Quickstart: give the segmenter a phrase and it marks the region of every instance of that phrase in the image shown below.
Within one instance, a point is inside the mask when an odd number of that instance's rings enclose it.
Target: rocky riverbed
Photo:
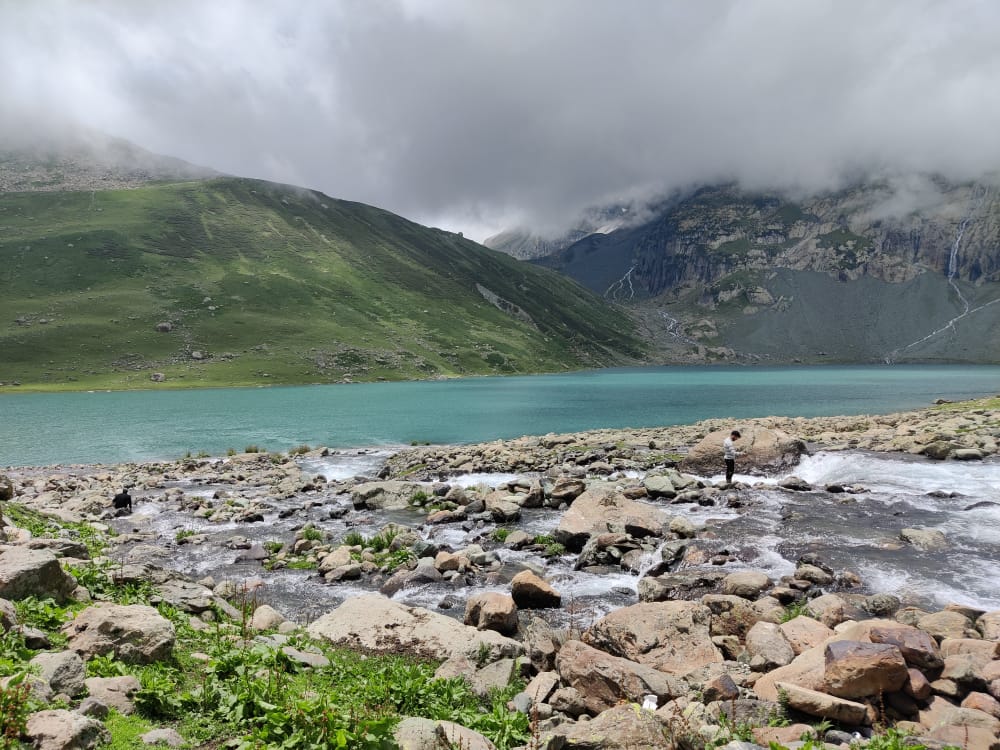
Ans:
[[[250,454],[139,464],[8,469],[0,480],[0,495],[8,499],[7,544],[0,553],[0,595],[12,600],[33,589],[16,575],[29,551],[39,564],[94,565],[70,533],[32,533],[17,523],[17,506],[101,536],[108,542],[101,565],[117,582],[148,581],[162,597],[196,617],[242,596],[282,613],[265,625],[304,626],[312,637],[372,649],[407,649],[442,660],[441,674],[467,674],[482,690],[522,673],[531,684],[511,709],[530,712],[547,747],[697,747],[737,725],[753,726],[756,742],[791,741],[805,731],[800,724],[776,728],[778,714],[796,721],[832,720],[826,740],[836,745],[893,723],[937,743],[994,748],[1000,729],[1000,610],[957,601],[943,607],[911,602],[877,587],[848,562],[802,548],[782,569],[755,569],[754,537],[737,533],[765,513],[765,493],[863,499],[869,489],[843,480],[816,486],[794,473],[804,455],[818,451],[886,451],[937,461],[992,463],[1000,441],[1000,412],[993,400],[877,417],[712,421],[681,427],[539,436],[468,446],[419,446],[390,455],[317,449],[290,455]],[[740,481],[730,487],[717,479],[721,439],[734,426],[743,432]],[[922,554],[949,548],[937,529],[902,524],[894,535],[897,547]],[[131,486],[136,505],[132,514],[118,515],[109,498],[123,486]],[[57,597],[70,595],[71,582],[49,569]],[[621,701],[644,702],[649,711],[622,710]],[[600,735],[599,745],[580,738]]]

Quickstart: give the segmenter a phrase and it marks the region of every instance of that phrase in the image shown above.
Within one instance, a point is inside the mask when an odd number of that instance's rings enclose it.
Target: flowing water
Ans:
[[[1000,501],[1000,462],[962,463],[856,453],[821,453],[805,458],[794,473],[820,488],[833,483],[860,488],[861,493],[791,492],[776,487],[779,478],[736,477],[754,485],[745,491],[746,506],[739,509],[675,505],[663,506],[669,514],[685,516],[714,532],[713,547],[729,550],[733,560],[723,570],[760,569],[776,578],[792,572],[799,556],[811,551],[838,570],[849,569],[861,575],[867,593],[893,592],[906,603],[933,608],[953,601],[989,609],[1000,608]],[[170,551],[169,566],[198,577],[210,575],[217,579],[266,580],[259,596],[292,617],[308,622],[350,596],[370,589],[360,582],[331,584],[320,581],[312,571],[286,570],[264,573],[258,562],[236,562],[241,552],[222,545],[235,536],[258,542],[292,540],[295,530],[309,521],[337,540],[353,529],[370,536],[390,520],[418,528],[426,540],[456,550],[477,542],[489,548],[493,523],[423,526],[423,513],[404,511],[381,513],[354,511],[348,498],[325,491],[285,501],[274,501],[263,523],[214,523],[194,518],[175,504],[139,500],[133,516],[118,521],[119,530],[153,530],[168,542],[182,529],[209,534],[207,543],[180,545]],[[556,621],[583,627],[605,612],[636,602],[639,576],[625,571],[590,573],[573,570],[574,555],[546,560],[536,553],[497,549],[508,574],[471,587],[440,583],[405,589],[393,596],[397,600],[462,616],[466,597],[486,590],[507,591],[509,578],[524,564],[536,568],[564,595],[564,605]],[[333,480],[375,473],[388,453],[343,451],[324,459],[308,461],[302,468]],[[926,552],[900,543],[898,533],[907,526],[942,530],[950,544],[944,551]],[[550,534],[560,520],[557,510],[529,510],[517,526],[533,534]],[[454,480],[460,484],[494,486],[514,475],[472,475]],[[187,494],[212,495],[218,487],[181,484]]]

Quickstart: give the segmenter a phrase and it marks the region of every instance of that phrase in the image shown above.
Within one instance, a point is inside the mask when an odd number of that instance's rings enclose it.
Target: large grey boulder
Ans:
[[[123,605],[100,603],[83,610],[71,621],[64,626],[62,632],[69,638],[68,647],[86,658],[96,655],[114,654],[118,660],[128,663],[147,664],[165,659],[170,654],[175,642],[175,631],[171,622],[162,616],[152,607],[144,605]]]
[[[380,652],[407,651],[442,661],[459,654],[474,659],[479,657],[481,648],[488,651],[491,660],[522,655],[521,643],[490,630],[480,630],[463,624],[452,618],[417,607],[411,607],[391,600],[378,594],[365,594],[347,600],[337,608],[316,620],[306,629],[310,636],[355,648]]]
[[[352,489],[351,498],[355,508],[376,510],[383,509],[403,509],[411,507],[411,500],[417,493],[422,492],[426,493],[426,488],[422,485],[417,483],[400,481],[386,481],[382,482],[370,482],[357,485]]]
[[[559,524],[553,533],[554,539],[571,551],[579,552],[590,537],[609,532],[623,533],[627,522],[642,518],[645,525],[663,527],[669,520],[669,516],[659,508],[632,500],[606,487],[592,487],[576,498],[570,508],[564,512]]]
[[[636,748],[647,750],[670,750],[676,746],[668,740],[663,724],[653,711],[643,710],[633,704],[621,704],[608,709],[592,720],[587,722],[563,724],[550,732],[543,733],[541,747],[557,747],[610,750],[632,750]]]
[[[134,696],[141,690],[141,684],[137,678],[131,675],[105,678],[99,677],[86,678],[85,683],[90,696],[100,701],[107,706],[124,715],[129,715],[135,712]]]
[[[614,611],[602,618],[583,634],[582,641],[605,652],[647,665],[666,673],[682,674],[711,663],[722,662],[723,657],[712,641],[710,630],[711,610],[700,603],[684,601],[639,603]]]
[[[782,431],[755,426],[739,427],[742,437],[735,444],[740,453],[736,460],[737,471],[743,473],[753,470],[774,473],[797,465],[801,456],[807,452],[805,442]],[[723,450],[722,443],[732,430],[726,429],[711,433],[690,449],[680,466],[684,471],[704,475],[724,473]]]
[[[82,695],[85,691],[85,680],[86,676],[84,664],[79,655],[73,651],[47,652],[39,653],[30,660],[29,664],[38,668],[38,673],[43,679],[47,680],[52,690],[56,693],[62,693],[72,698]]]
[[[9,547],[0,552],[0,597],[12,600],[17,600],[32,596],[42,599],[50,597],[60,602],[67,600],[77,585],[76,580],[62,569],[56,557],[51,551],[24,547]]]
[[[79,713],[59,709],[36,712],[28,717],[25,735],[31,742],[34,750],[90,750],[110,741],[111,736],[102,723]]]
[[[496,745],[479,733],[455,723],[443,720],[437,721],[419,717],[409,717],[402,719],[394,731],[394,739],[401,750],[440,750],[440,748],[462,748],[462,750],[496,750]]]

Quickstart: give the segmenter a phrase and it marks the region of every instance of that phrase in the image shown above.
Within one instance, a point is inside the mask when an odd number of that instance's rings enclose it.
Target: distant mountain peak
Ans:
[[[5,127],[0,133],[0,192],[77,191],[131,188],[157,182],[172,182],[207,179],[220,176],[218,172],[175,158],[153,153],[126,140],[83,128],[72,128],[53,126],[41,129],[25,127]]]

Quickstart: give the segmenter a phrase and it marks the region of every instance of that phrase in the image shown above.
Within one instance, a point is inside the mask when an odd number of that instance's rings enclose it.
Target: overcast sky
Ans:
[[[934,171],[955,178],[973,178],[1000,165],[1000,3],[989,0],[711,0],[83,0],[0,0],[0,118],[20,113],[47,121],[67,119],[131,140],[146,148],[234,174],[289,182],[387,208],[424,223],[461,230],[478,239],[506,225],[557,226],[588,206],[712,180],[737,179],[751,185],[821,189],[865,170]]]

